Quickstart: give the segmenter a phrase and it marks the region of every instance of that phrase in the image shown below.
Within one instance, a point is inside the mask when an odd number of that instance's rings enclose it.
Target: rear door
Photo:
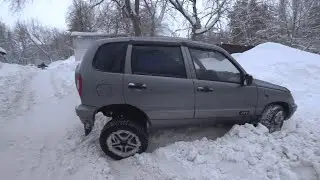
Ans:
[[[81,65],[85,72],[87,73],[82,77],[84,86],[83,87],[83,91],[86,95],[83,96],[83,103],[94,106],[101,107],[106,105],[124,103],[123,92],[123,81],[124,75],[125,55],[127,50],[128,42],[109,42],[100,46],[95,53],[93,61],[86,61],[85,60],[86,64]]]
[[[190,119],[194,117],[194,94],[193,81],[189,75],[190,71],[186,71],[186,65],[184,55],[179,45],[172,45],[156,44],[148,45],[134,44],[129,46],[129,51],[131,52],[131,56],[127,57],[126,69],[126,73],[124,77],[124,95],[126,103],[137,107],[146,112],[150,119],[156,120],[159,119]]]
[[[196,77],[195,82],[195,110],[195,117],[200,118],[222,120],[241,120],[248,121],[255,112],[255,108],[257,100],[257,90],[255,86],[247,85],[242,85],[241,80],[241,69],[235,65],[231,59],[221,52],[216,50],[206,49],[188,48],[194,66]]]

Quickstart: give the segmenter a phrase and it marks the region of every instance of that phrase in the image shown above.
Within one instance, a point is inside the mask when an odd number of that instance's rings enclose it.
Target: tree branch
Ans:
[[[182,5],[184,1],[181,2],[181,5],[179,0],[169,0],[176,10],[177,10],[188,20],[191,25],[195,25],[196,23],[196,19],[193,19],[190,15],[182,6]]]
[[[104,3],[104,0],[100,0],[100,1],[91,6],[91,8],[96,8],[94,7],[99,6],[103,1]]]

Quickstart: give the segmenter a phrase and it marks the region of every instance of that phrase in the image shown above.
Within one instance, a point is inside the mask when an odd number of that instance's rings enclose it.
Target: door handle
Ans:
[[[211,88],[207,86],[201,87],[203,86],[199,86],[198,88],[197,86],[197,91],[204,92],[213,92],[213,88]]]
[[[139,90],[147,89],[147,85],[142,83],[129,83],[128,86],[128,88],[133,89],[141,89]]]

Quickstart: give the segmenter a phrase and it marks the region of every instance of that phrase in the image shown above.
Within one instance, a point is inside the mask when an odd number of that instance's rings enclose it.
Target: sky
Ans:
[[[66,29],[65,16],[69,6],[72,2],[72,0],[33,0],[33,2],[28,3],[22,11],[17,13],[13,13],[10,9],[9,4],[4,2],[0,0],[0,20],[6,24],[12,27],[17,20],[27,20],[33,18],[38,20],[45,25],[52,27],[55,27],[61,29]]]

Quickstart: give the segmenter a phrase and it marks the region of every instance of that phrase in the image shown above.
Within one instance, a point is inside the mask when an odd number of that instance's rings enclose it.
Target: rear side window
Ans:
[[[93,62],[93,67],[99,70],[106,72],[119,73],[123,73],[124,71],[125,57],[126,57],[127,43],[121,42],[117,43],[111,43],[105,44],[99,47],[95,55]]]
[[[170,77],[182,78],[186,78],[186,72],[180,46],[168,46],[152,45],[152,46],[134,45],[132,51],[132,60],[131,65],[133,74]]]

